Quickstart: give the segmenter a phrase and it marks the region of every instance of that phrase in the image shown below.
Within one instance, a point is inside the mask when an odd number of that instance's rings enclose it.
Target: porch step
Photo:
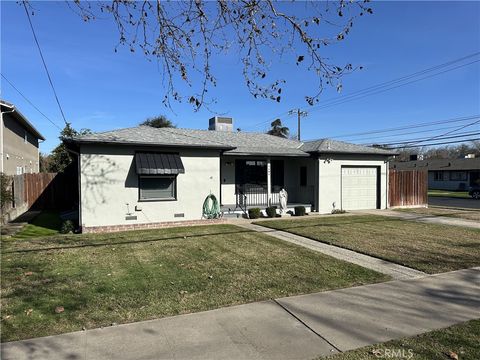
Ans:
[[[224,213],[223,214],[223,218],[231,218],[235,219],[240,218],[242,217],[242,213],[232,212],[226,212]]]

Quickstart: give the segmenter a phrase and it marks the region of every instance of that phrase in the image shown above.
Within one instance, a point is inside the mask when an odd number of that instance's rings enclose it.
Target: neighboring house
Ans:
[[[155,128],[142,126],[88,135],[65,141],[74,153],[79,154],[80,198],[80,222],[84,232],[143,227],[148,224],[182,220],[193,221],[201,219],[204,200],[210,194],[214,194],[219,200],[224,209],[243,209],[251,207],[265,208],[268,204],[279,205],[279,191],[284,187],[288,192],[288,204],[304,204],[308,210],[329,213],[335,208],[349,210],[387,208],[388,159],[394,152],[331,140],[300,142],[260,133],[221,131],[214,124],[226,124],[226,119],[222,117],[221,122],[210,120],[210,130],[198,130],[171,128]]]
[[[444,190],[468,190],[469,186],[480,185],[480,158],[460,158],[458,159],[433,159],[402,162],[391,162],[389,168],[401,170],[428,170],[428,185],[429,189]]]
[[[19,175],[25,173],[39,173],[39,141],[46,140],[15,106],[0,99],[0,107],[1,111],[0,118],[0,171],[8,175]]]

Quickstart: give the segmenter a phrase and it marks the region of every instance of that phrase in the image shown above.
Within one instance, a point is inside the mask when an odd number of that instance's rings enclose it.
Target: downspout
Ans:
[[[36,139],[38,140],[38,154],[37,169],[37,173],[40,173],[40,143],[43,143],[45,140]]]

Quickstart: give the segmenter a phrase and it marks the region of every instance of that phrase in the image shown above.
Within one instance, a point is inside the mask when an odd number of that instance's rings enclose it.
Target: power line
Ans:
[[[349,96],[349,98],[343,99],[341,98],[326,104],[322,105],[315,106],[314,108],[310,109],[310,111],[314,111],[319,110],[330,107],[343,104],[344,103],[361,99],[370,96],[382,93],[391,90],[427,79],[436,76],[470,65],[476,63],[480,62],[480,60],[476,60],[471,62],[454,67],[446,70],[417,79],[409,81],[405,83],[402,83],[398,85],[375,91],[369,91],[364,94],[360,94],[353,96]]]
[[[59,126],[46,115],[36,106],[17,88],[16,88],[12,82],[7,79],[4,75],[0,73],[0,74],[5,81],[16,91],[35,109],[44,117],[51,123],[61,131],[63,129]]]
[[[455,132],[466,128],[476,124],[480,122],[480,120],[477,120],[475,121],[465,125],[463,125],[458,128],[454,130],[449,131],[440,135],[438,135],[431,137],[428,139],[427,140],[414,142],[413,144],[417,144],[421,142],[430,141],[438,139]],[[408,145],[410,145],[409,143]]]
[[[378,93],[386,91],[402,86],[406,85],[445,73],[480,61],[478,60],[452,68],[433,74],[398,85],[388,88],[380,90],[379,89],[413,78],[417,77],[424,74],[447,67],[454,64],[476,56],[480,54],[480,52],[476,52],[438,65],[407,75],[385,82],[374,85],[351,93],[343,96],[340,99],[336,98],[327,99],[324,103],[311,107],[303,108],[306,110],[321,109],[325,107],[337,105],[349,101],[357,100],[364,97],[374,95]],[[259,124],[263,124],[266,122],[261,122]],[[251,127],[257,127],[255,124]]]
[[[342,138],[351,136],[355,136],[376,134],[385,133],[404,130],[415,128],[419,128],[450,123],[461,122],[475,119],[480,118],[480,114],[475,114],[477,115],[472,115],[461,117],[456,118],[452,118],[430,122],[425,122],[417,124],[413,124],[400,127],[389,128],[369,131],[365,132],[353,133],[342,135],[328,137],[333,139],[336,138]]]
[[[421,139],[417,139],[420,141],[416,142],[413,142],[414,139],[407,141],[396,142],[386,143],[376,143],[376,145],[384,146],[397,145],[409,145],[413,143],[414,144],[420,142],[430,141],[433,139],[429,138],[425,138]],[[442,140],[449,139],[451,139],[463,137],[468,137],[473,136],[480,135],[480,132],[466,132],[460,134],[442,137]],[[364,145],[373,145],[371,144],[361,144]]]
[[[293,116],[288,113],[291,111],[286,111],[268,120],[260,122],[248,127],[245,128],[248,129],[252,129],[257,128],[263,125],[269,124],[278,118],[280,118],[284,115]]]
[[[370,137],[366,138],[362,137],[358,138],[352,138],[346,139],[343,141],[365,141],[375,139],[382,139],[401,136],[405,135],[409,135],[423,133],[437,132],[443,130],[452,129],[457,127],[455,124],[454,126],[440,127],[440,128],[424,130],[420,130],[409,132],[405,132],[396,134],[384,135]],[[377,140],[376,143],[381,142],[383,142]],[[365,143],[368,144],[372,144],[370,143]]]
[[[462,143],[468,141],[475,141],[480,140],[480,138],[475,138],[471,139],[464,139],[452,141],[444,142],[433,143],[427,144],[418,145],[404,146],[393,147],[392,149],[399,149],[412,148],[428,146],[440,145],[458,143]]]
[[[429,68],[395,79],[375,85],[353,92],[343,96],[346,97],[350,97],[356,95],[360,95],[360,94],[370,90],[376,90],[377,88],[386,86],[390,85],[419,76],[432,71],[447,67],[455,63],[460,62],[465,60],[476,56],[480,54],[480,52],[477,52],[470,54],[463,57],[452,60]],[[337,101],[340,99],[332,99],[326,100],[326,103],[331,102]],[[320,104],[315,107],[324,105]]]
[[[26,3],[25,1],[22,1],[30,26],[31,30],[41,58],[43,64],[50,84],[54,94],[57,103],[61,113],[63,119],[66,125],[67,124],[68,124],[59,100],[54,86],[49,72],[42,52],[35,32],[30,16],[29,12],[27,8]]]

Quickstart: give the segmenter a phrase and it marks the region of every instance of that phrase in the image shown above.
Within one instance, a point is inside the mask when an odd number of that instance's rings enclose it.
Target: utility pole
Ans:
[[[297,126],[297,137],[298,141],[301,141],[301,117],[305,117],[309,114],[305,111],[300,110],[302,109],[296,108],[298,109],[293,109],[288,112],[289,115],[297,114],[298,123]]]

